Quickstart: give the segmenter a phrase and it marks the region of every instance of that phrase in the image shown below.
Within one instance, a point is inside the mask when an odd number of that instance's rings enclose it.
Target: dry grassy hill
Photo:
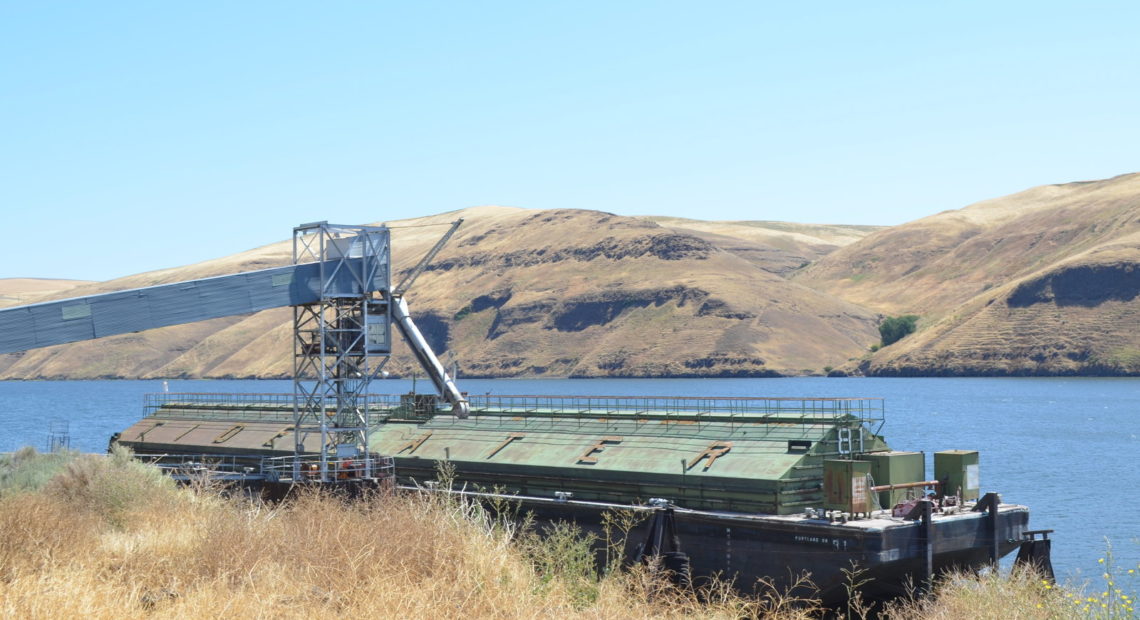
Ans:
[[[53,295],[59,295],[72,288],[89,282],[80,280],[42,279],[35,278],[5,278],[0,280],[0,307],[29,304]]]
[[[588,211],[498,211],[472,216],[446,252],[416,286],[412,298],[439,350],[445,342],[467,372],[480,375],[639,376],[799,374],[842,362],[874,338],[874,316],[854,306],[787,281],[761,266],[696,235],[674,231],[644,220]]]
[[[421,257],[456,217],[467,221],[407,296],[422,329],[446,363],[456,360],[465,376],[758,376],[817,373],[829,366],[877,375],[1140,374],[1140,173],[1105,180],[1040,187],[888,228],[747,222],[707,222],[677,218],[626,217],[586,210],[540,211],[501,207],[483,207],[392,223],[396,280]],[[291,374],[291,310],[276,310],[0,357],[0,378],[182,377],[285,377]],[[0,281],[0,295],[28,301],[137,287],[287,264],[291,245],[285,241],[223,258],[101,283]],[[869,357],[881,315],[920,314],[919,332]],[[400,348],[388,369],[400,374],[412,369]]]
[[[828,225],[762,221],[706,221],[672,217],[642,216],[642,218],[680,233],[692,234],[753,262],[764,269],[785,277],[843,246],[859,240],[871,233],[886,228],[879,226]]]
[[[786,270],[787,256],[758,242],[725,235],[688,232],[641,219],[583,210],[538,211],[498,207],[484,207],[393,223],[394,278],[413,265],[457,216],[467,221],[407,296],[420,326],[445,361],[456,360],[466,376],[756,376],[816,372],[856,355],[877,338],[874,313],[777,276]],[[187,377],[289,376],[291,369],[291,311],[277,310],[56,347],[0,357],[0,378]],[[67,297],[286,264],[291,245],[283,242],[225,258],[70,289]],[[399,373],[411,368],[401,350],[388,368]]]
[[[1140,271],[1140,173],[1105,180],[1040,187],[880,231],[832,253],[796,275],[793,280],[887,314],[921,314],[920,332],[883,350],[860,366],[864,372],[883,375],[996,374],[1140,374]]]

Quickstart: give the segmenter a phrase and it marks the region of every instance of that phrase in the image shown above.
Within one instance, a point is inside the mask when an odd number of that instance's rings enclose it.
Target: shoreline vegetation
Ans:
[[[816,618],[822,613],[812,601],[769,592],[746,597],[721,581],[693,591],[667,587],[651,567],[621,567],[614,553],[594,554],[589,540],[569,524],[538,533],[524,515],[500,516],[512,511],[491,510],[441,494],[382,494],[348,501],[326,493],[308,492],[280,505],[250,500],[207,483],[178,486],[154,467],[137,461],[121,449],[108,456],[72,453],[41,454],[26,448],[0,458],[0,613],[6,617],[90,617],[94,618],[247,617],[302,618],[368,615],[388,617],[601,618]],[[944,576],[930,598],[895,601],[882,614],[891,618],[1134,618],[1139,567],[1115,566],[1111,552],[1099,561],[1097,583],[1053,585],[1028,572]],[[868,609],[856,596],[840,616],[862,618]],[[617,550],[628,530],[618,528],[607,549]]]

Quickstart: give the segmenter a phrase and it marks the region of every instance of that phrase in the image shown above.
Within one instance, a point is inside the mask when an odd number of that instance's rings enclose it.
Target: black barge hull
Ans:
[[[921,521],[891,518],[880,512],[870,518],[843,523],[797,516],[754,515],[700,511],[672,508],[680,550],[689,556],[694,584],[714,577],[731,580],[739,591],[749,593],[771,585],[783,592],[801,576],[806,576],[818,591],[797,593],[816,596],[829,606],[846,600],[847,570],[860,570],[858,580],[868,582],[861,590],[867,599],[884,599],[906,594],[909,588],[921,586],[925,574],[926,538]],[[994,525],[986,513],[967,511],[935,516],[931,523],[933,568],[935,573],[952,570],[978,570],[990,564]],[[653,508],[622,506],[610,504],[514,497],[542,523],[570,521],[603,540],[602,514],[608,510],[638,510],[649,514]],[[997,553],[1002,557],[1018,547],[1028,526],[1029,510],[1023,506],[1002,504],[996,511]],[[626,561],[634,562],[649,535],[645,528],[646,517],[626,542]]]

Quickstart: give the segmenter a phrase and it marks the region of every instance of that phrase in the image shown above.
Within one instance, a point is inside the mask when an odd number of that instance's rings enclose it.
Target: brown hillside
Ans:
[[[705,221],[671,217],[643,216],[642,218],[675,231],[700,237],[726,250],[753,262],[768,271],[785,277],[843,246],[855,242],[884,227],[809,224],[763,221]]]
[[[960,307],[954,314],[915,335],[881,351],[864,369],[876,375],[1140,375],[1140,317],[1140,237],[1133,237],[1131,247],[1108,248],[1083,255],[993,292]]]
[[[5,278],[0,280],[0,307],[32,303],[52,295],[56,295],[82,284],[88,283],[87,281],[77,280],[48,279],[34,278]]]
[[[1140,173],[1100,181],[1041,187],[924,219],[875,234],[830,255],[797,276],[797,280],[889,314],[913,313],[923,315],[919,333],[884,349],[860,366],[865,373],[888,375],[973,375],[1140,374],[1140,299]]]
[[[488,376],[564,376],[757,375],[814,372],[857,355],[876,339],[874,314],[774,275],[783,256],[743,258],[711,240],[639,219],[581,210],[536,211],[497,207],[482,207],[393,224],[394,279],[416,262],[445,229],[440,225],[462,216],[467,222],[407,295],[420,326],[445,361],[458,360],[462,374]],[[0,377],[163,377],[287,376],[291,371],[290,311],[283,309],[0,357]],[[283,264],[288,260],[289,243],[281,243],[184,268],[149,273],[68,291],[68,296],[161,283]],[[389,368],[400,373],[410,368],[400,349]]]
[[[1118,240],[1140,229],[1140,172],[1105,180],[1039,187],[882,230],[830,254],[794,276],[798,282],[887,314],[911,313],[939,317],[982,292],[1045,269],[1075,255]]]

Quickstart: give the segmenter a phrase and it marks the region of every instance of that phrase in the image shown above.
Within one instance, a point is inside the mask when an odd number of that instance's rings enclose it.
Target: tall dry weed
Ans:
[[[175,488],[165,479],[151,477],[155,470],[119,457],[74,461],[40,490],[0,497],[0,613],[6,617],[109,617],[120,618],[247,617],[292,618],[361,616],[415,618],[471,617],[476,618],[805,618],[811,609],[792,599],[742,597],[728,584],[715,581],[702,589],[676,589],[662,583],[656,572],[642,566],[627,570],[599,570],[589,540],[569,526],[557,526],[544,537],[529,533],[502,516],[510,510],[487,509],[456,494],[376,494],[352,501],[320,491],[303,492],[285,504],[273,505],[227,496],[207,487]]]
[[[74,510],[87,512],[115,527],[123,527],[127,514],[132,510],[144,507],[149,503],[170,500],[174,498],[175,484],[157,468],[148,466],[135,460],[129,449],[116,446],[112,453],[106,456],[86,454],[80,455],[68,462],[43,488],[44,492],[66,501]]]
[[[966,573],[955,573],[943,575],[936,581],[933,596],[897,600],[884,607],[883,617],[897,619],[923,618],[933,620],[947,620],[968,617],[984,620],[1022,620],[1069,619],[1079,617],[1061,603],[1059,592],[1055,588],[1044,589],[1041,577],[1035,571],[1017,569],[1006,575],[991,570],[982,574]]]
[[[96,546],[97,531],[102,527],[97,521],[76,512],[64,501],[39,493],[23,493],[0,497],[0,581],[7,582],[24,575],[32,574],[88,556]]]

